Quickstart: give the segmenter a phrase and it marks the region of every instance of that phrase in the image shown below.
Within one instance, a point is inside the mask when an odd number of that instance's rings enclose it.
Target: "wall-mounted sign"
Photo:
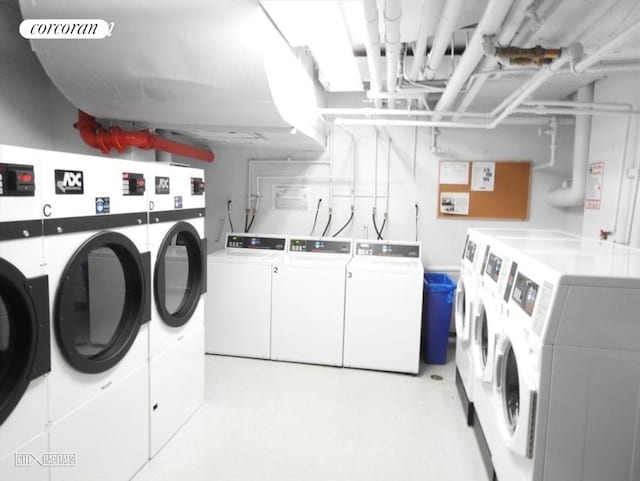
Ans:
[[[604,166],[604,162],[597,162],[589,164],[586,184],[585,189],[585,197],[584,208],[591,210],[599,210],[601,207],[602,189]]]

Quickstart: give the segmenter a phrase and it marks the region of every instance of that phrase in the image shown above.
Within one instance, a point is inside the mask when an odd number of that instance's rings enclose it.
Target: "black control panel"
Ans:
[[[198,178],[192,177],[191,180],[191,194],[194,195],[203,195],[205,191],[205,183],[203,179],[204,178]]]
[[[146,182],[143,174],[137,173],[123,172],[122,175],[123,195],[132,195],[139,196],[144,195],[146,188]]]
[[[0,164],[0,196],[35,196],[35,180],[34,169],[32,165],[6,164]]]
[[[519,265],[515,262],[514,261],[511,265],[508,279],[503,298],[505,302],[508,302],[511,291],[513,287],[518,266]]]
[[[513,291],[512,298],[530,317],[532,315],[535,305],[539,288],[539,285],[521,273],[518,273]]]
[[[473,263],[475,258],[477,246],[477,244],[471,240],[468,240],[468,241],[465,248],[464,257],[472,263]]]
[[[289,251],[294,252],[323,253],[350,254],[351,250],[351,243],[347,241],[297,239],[290,239],[290,244]]]
[[[285,247],[285,238],[279,238],[237,235],[228,235],[227,240],[226,247],[229,248],[255,249],[268,250],[284,251]]]
[[[500,274],[503,262],[501,258],[490,252],[486,267],[486,272],[488,276],[492,279],[497,282]]]
[[[414,258],[420,258],[420,249],[417,245],[385,244],[357,242],[355,254],[365,256],[391,257]]]

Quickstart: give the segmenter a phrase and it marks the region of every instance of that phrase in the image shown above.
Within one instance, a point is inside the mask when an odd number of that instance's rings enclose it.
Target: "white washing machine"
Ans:
[[[636,321],[640,308],[640,255],[630,251],[628,255],[603,255],[596,256],[541,253],[517,254],[517,273],[505,307],[503,332],[497,344],[493,386],[493,408],[496,414],[498,439],[492,449],[495,470],[499,480],[620,480],[640,479],[640,447],[636,442],[640,428],[640,324]]]
[[[42,258],[42,222],[40,210],[40,162],[45,152],[2,145],[0,149],[0,479],[15,481],[44,481],[49,479],[49,469],[39,464],[46,464],[43,455],[48,453],[48,373],[50,369],[50,348],[48,280],[44,274]]]
[[[225,248],[208,255],[208,285],[205,308],[205,353],[270,359],[271,307],[272,267],[281,260],[285,251],[287,237],[274,235],[244,234],[227,234]]]
[[[150,437],[150,457],[154,456],[202,404],[204,399],[204,309],[203,294],[206,290],[206,256],[204,174],[201,169],[157,163],[148,165],[149,193],[149,219],[148,236],[153,274],[153,298],[149,331]]]
[[[75,461],[74,468],[58,467],[51,470],[51,481],[93,480],[129,480],[148,460],[149,448],[148,323],[150,317],[150,256],[147,251],[147,204],[143,163],[115,159],[75,155],[56,152],[42,165],[44,232],[44,257],[50,282],[52,331],[51,372],[49,379],[50,449],[53,453],[63,453]]]
[[[411,373],[419,373],[420,338],[424,272],[420,256],[420,243],[359,240],[354,242],[354,255],[347,267],[347,280],[345,310],[344,356],[344,367],[350,367]]]
[[[343,366],[343,352],[346,267],[351,258],[351,241],[325,238],[297,237],[289,239],[288,255],[280,261],[274,264],[272,286],[271,355],[271,359],[338,366]]]
[[[455,291],[454,314],[454,319],[456,330],[456,350],[455,354],[456,370],[456,384],[463,406],[468,425],[472,425],[474,419],[472,371],[473,369],[471,347],[471,326],[480,279],[479,272],[487,245],[484,235],[473,229],[468,229],[462,253],[460,275]]]

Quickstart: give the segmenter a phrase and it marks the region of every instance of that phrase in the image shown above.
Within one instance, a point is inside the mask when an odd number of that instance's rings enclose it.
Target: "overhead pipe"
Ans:
[[[540,28],[548,18],[550,18],[557,9],[563,2],[562,0],[537,0],[526,9],[526,19],[520,27],[512,40],[512,44],[519,46],[526,46],[526,44]]]
[[[500,27],[508,12],[513,3],[513,0],[490,0],[458,65],[455,69],[447,84],[446,88],[439,100],[435,108],[436,111],[444,111],[451,110],[459,93],[483,57],[483,37],[489,35],[495,34]]]
[[[385,24],[386,66],[386,91],[391,93],[395,92],[398,79],[398,68],[400,57],[401,42],[400,31],[401,7],[400,0],[385,0],[384,14]],[[388,108],[393,108],[395,103],[393,100],[389,99],[387,103]]]
[[[363,5],[364,13],[367,24],[367,35],[365,39],[365,45],[367,56],[367,61],[370,78],[370,85],[369,92],[376,94],[380,93],[382,89],[381,70],[380,40],[378,18],[378,10],[376,0],[363,0]],[[382,100],[375,98],[374,105],[379,109],[382,105]]]
[[[433,44],[428,57],[427,64],[424,71],[424,76],[426,80],[430,80],[434,79],[454,31],[455,31],[460,14],[465,3],[460,0],[447,0],[434,39]]]
[[[413,61],[409,75],[409,78],[413,80],[421,80],[422,63],[426,54],[428,37],[429,38],[433,35],[440,20],[442,8],[444,0],[438,0],[434,1],[424,1],[422,6],[420,26],[417,41],[413,53]]]
[[[94,117],[79,109],[78,114],[78,121],[73,125],[79,132],[81,137],[86,144],[93,148],[99,149],[104,154],[108,154],[113,148],[120,153],[125,151],[127,147],[137,147],[144,150],[158,150],[211,163],[215,157],[212,151],[197,148],[158,136],[147,130],[133,131],[124,131],[118,127],[103,128]]]
[[[550,128],[540,133],[550,136],[550,157],[548,162],[544,164],[539,164],[534,166],[532,170],[540,170],[554,167],[556,160],[557,144],[558,124],[558,120],[554,115],[549,122],[549,127]]]
[[[587,57],[575,64],[574,69],[575,73],[581,73],[599,61],[608,54],[627,42],[636,34],[640,31],[640,22],[633,25],[620,34],[615,37],[611,40],[603,45]]]
[[[573,166],[571,186],[568,188],[561,188],[555,189],[547,193],[546,200],[550,205],[563,208],[583,206],[590,138],[591,120],[589,117],[577,117],[575,121]],[[578,102],[593,102],[594,84],[592,83],[578,89],[575,100]]]

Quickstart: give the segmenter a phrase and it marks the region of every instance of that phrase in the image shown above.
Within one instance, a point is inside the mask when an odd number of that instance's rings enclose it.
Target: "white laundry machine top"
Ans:
[[[175,210],[205,209],[205,193],[204,170],[173,163],[154,163],[146,167],[149,185],[148,193],[149,201],[149,210],[161,212]],[[150,220],[153,224],[153,214]]]
[[[352,257],[352,241],[329,238],[315,237],[291,237],[289,241],[286,259],[287,263],[294,263],[298,265],[317,264],[321,262],[325,265],[346,265]]]
[[[538,239],[582,239],[578,235],[559,230],[551,229],[539,229],[517,228],[471,228],[470,230],[489,237],[496,238]]]
[[[284,255],[287,243],[287,238],[283,236],[258,234],[228,233],[226,237],[225,248],[212,253],[208,255],[209,261],[238,263],[245,262],[271,263],[273,261],[280,258]]]
[[[419,266],[422,270],[421,255],[421,244],[418,242],[406,242],[375,240],[354,240],[354,255],[349,266],[366,267],[375,267],[383,265],[389,268],[407,269]]]
[[[577,238],[569,239],[538,239],[528,238],[524,239],[508,238],[497,238],[493,243],[499,243],[516,250],[524,252],[555,253],[559,254],[564,253],[574,255],[584,255],[588,256],[599,255],[627,255],[640,254],[640,250],[617,244],[593,239]]]

